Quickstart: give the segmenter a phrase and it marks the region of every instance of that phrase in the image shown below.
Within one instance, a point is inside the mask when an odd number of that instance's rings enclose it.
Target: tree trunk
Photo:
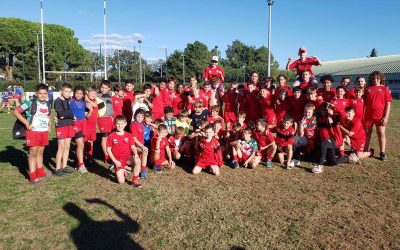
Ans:
[[[13,67],[11,66],[8,65],[10,64],[6,64],[5,69],[7,73],[7,80],[10,82],[14,81],[13,80]]]

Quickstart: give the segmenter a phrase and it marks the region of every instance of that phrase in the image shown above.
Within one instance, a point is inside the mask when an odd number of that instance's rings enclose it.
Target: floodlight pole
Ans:
[[[117,50],[118,62],[118,71],[119,83],[121,83],[121,78],[120,63],[120,56],[119,52],[121,51]]]
[[[36,42],[37,52],[38,74],[38,83],[42,82],[41,81],[41,75],[40,60],[40,52],[39,45],[40,47],[39,42],[39,34],[41,33],[37,32],[34,32],[35,35],[36,33]]]
[[[139,72],[140,76],[139,81],[140,79],[140,84],[142,84],[142,79],[143,81],[142,76],[143,78],[142,69],[142,61],[141,57],[142,59],[141,51],[142,53],[141,48],[142,40],[138,40],[139,48]]]
[[[183,69],[183,84],[185,84],[185,56],[186,55],[182,54]]]
[[[275,1],[273,0],[266,0],[268,1],[269,11],[269,19],[268,36],[268,69],[267,76],[270,77],[271,75],[271,40],[272,22],[272,5],[273,5]]]
[[[167,48],[165,48],[165,61],[166,65],[165,72],[165,77],[167,77],[167,61],[168,55]]]
[[[218,56],[218,46],[216,44],[215,49],[216,56]]]
[[[106,80],[108,79],[107,74],[107,44],[106,27],[106,0],[103,1],[104,5],[103,23],[104,25],[104,79]]]
[[[42,65],[43,79],[43,83],[46,83],[46,79],[45,64],[45,57],[44,50],[45,52],[44,41],[44,31],[43,14],[43,0],[40,1],[41,5],[41,32],[42,42],[41,40],[42,46]]]

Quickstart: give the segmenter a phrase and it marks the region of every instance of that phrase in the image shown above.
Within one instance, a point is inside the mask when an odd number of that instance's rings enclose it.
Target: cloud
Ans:
[[[135,33],[131,35],[126,35],[118,34],[112,33],[114,34],[107,34],[106,39],[107,37],[107,48],[108,54],[113,52],[115,50],[132,50],[134,45],[136,44],[138,40],[142,40],[146,37],[139,33]],[[104,43],[104,34],[94,34],[91,39],[83,40],[82,39],[81,43],[87,50],[92,51],[98,51],[99,49],[99,45]]]

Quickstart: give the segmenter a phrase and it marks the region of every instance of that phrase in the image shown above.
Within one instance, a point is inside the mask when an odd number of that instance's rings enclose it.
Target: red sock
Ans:
[[[88,155],[90,155],[92,158],[93,154],[93,149],[92,144],[89,143],[88,146],[89,144],[88,148],[89,146]]]
[[[78,163],[78,167],[84,166],[84,163],[82,162],[80,163]]]
[[[234,155],[233,158],[237,163],[238,161],[238,156],[236,155]]]
[[[135,176],[134,174],[132,181],[133,182],[138,182],[139,178],[139,175]]]
[[[105,158],[104,162],[107,163],[109,159],[109,155],[106,155],[104,156]]]
[[[339,152],[340,156],[344,156],[344,150],[340,150]]]
[[[141,166],[141,171],[147,171],[147,166]]]
[[[30,174],[29,172],[29,177],[30,181],[32,181],[36,179],[37,177],[37,173],[35,172],[31,172]]]
[[[46,175],[46,174],[43,167],[39,168],[37,168],[35,174],[36,172],[36,177],[34,178],[39,177],[37,178],[45,177]]]

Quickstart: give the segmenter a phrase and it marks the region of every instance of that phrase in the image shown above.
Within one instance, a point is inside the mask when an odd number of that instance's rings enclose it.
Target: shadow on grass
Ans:
[[[87,202],[105,206],[112,210],[121,220],[95,221],[82,209],[73,203],[68,203],[63,206],[64,211],[79,221],[79,226],[70,232],[70,236],[78,249],[144,249],[132,239],[129,235],[130,234],[139,232],[140,227],[138,223],[120,210],[108,203],[100,199],[86,199]]]
[[[5,163],[9,163],[13,166],[15,166],[23,176],[27,179],[29,179],[28,170],[28,166],[27,151],[24,151],[16,148],[12,146],[6,146],[4,151],[0,151],[0,162]]]

